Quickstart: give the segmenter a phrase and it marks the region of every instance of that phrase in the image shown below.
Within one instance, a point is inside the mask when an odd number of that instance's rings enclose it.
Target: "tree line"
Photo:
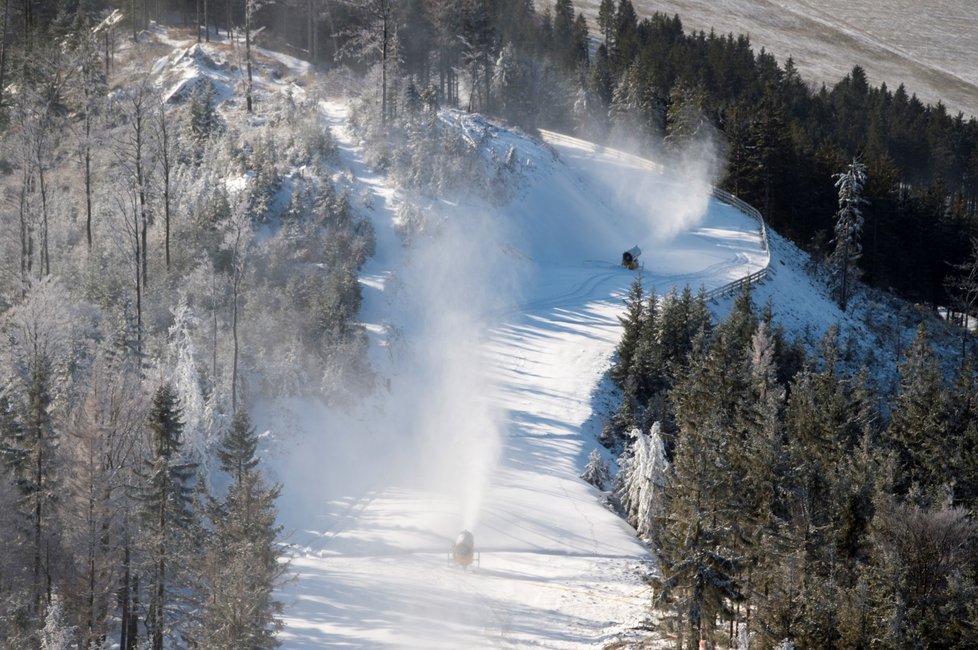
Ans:
[[[624,400],[604,430],[605,444],[623,451],[614,487],[617,505],[651,547],[659,566],[652,585],[659,626],[681,647],[696,648],[701,639],[732,647],[864,647],[956,647],[968,645],[978,625],[978,556],[974,555],[978,533],[973,521],[978,498],[978,372],[967,358],[950,381],[939,365],[923,324],[900,362],[895,394],[880,394],[866,371],[848,371],[833,327],[813,355],[784,337],[769,307],[757,312],[748,290],[738,297],[728,317],[714,326],[703,298],[686,290],[659,297],[636,281],[626,302],[622,336],[611,375]],[[608,476],[595,455],[586,475],[601,486]]]

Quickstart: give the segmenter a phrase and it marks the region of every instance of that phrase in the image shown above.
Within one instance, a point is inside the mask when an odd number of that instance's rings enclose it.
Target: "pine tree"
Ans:
[[[149,560],[147,627],[149,631],[152,650],[163,650],[165,638],[174,634],[178,627],[178,599],[187,596],[184,587],[196,553],[193,536],[199,518],[193,507],[193,495],[196,466],[182,460],[183,417],[173,387],[168,383],[162,385],[154,395],[149,416],[149,427],[151,435],[151,451],[144,463],[145,483],[141,495],[145,551]]]
[[[574,8],[571,0],[555,0],[554,6],[553,27],[554,49],[561,63],[570,67],[574,62],[575,45],[574,40]]]
[[[206,586],[201,628],[202,646],[219,650],[234,650],[238,648],[261,650],[276,648],[280,644],[274,635],[281,627],[282,606],[272,596],[287,568],[277,547],[277,541],[282,529],[276,523],[275,502],[281,491],[280,485],[267,486],[258,467],[257,449],[258,437],[245,410],[239,408],[218,453],[222,469],[231,476],[232,482],[223,501],[211,503],[213,533],[209,542],[204,570]]]
[[[622,336],[616,348],[616,361],[611,371],[611,375],[618,387],[624,389],[628,378],[632,373],[632,367],[634,360],[634,355],[640,339],[644,308],[644,294],[641,277],[637,275],[631,286],[629,293],[625,300],[625,315],[617,317],[623,328]]]
[[[834,248],[829,260],[830,272],[837,285],[840,308],[845,311],[851,292],[851,287],[859,276],[858,262],[861,256],[862,248],[861,241],[863,222],[862,207],[865,203],[863,189],[866,182],[866,166],[861,162],[853,158],[846,171],[835,175],[839,209],[836,213]]]
[[[614,45],[613,39],[615,34],[615,9],[614,0],[601,0],[598,11],[597,18],[600,34],[603,40],[603,44],[609,51]]]
[[[714,620],[732,616],[731,605],[742,599],[742,585],[738,578],[743,557],[732,525],[742,510],[737,494],[740,488],[732,464],[730,435],[735,423],[735,405],[746,397],[742,394],[747,359],[742,347],[738,357],[730,347],[731,337],[723,334],[715,341],[709,341],[702,330],[695,340],[687,369],[670,393],[675,408],[678,430],[672,462],[666,475],[664,514],[655,531],[655,546],[662,573],[658,581],[657,606],[674,608],[674,627],[684,637],[686,647],[695,648],[699,639],[712,637]]]
[[[923,499],[939,501],[938,489],[947,486],[951,480],[952,441],[948,440],[948,396],[941,372],[931,349],[926,325],[921,322],[914,340],[899,368],[900,380],[887,435],[899,455],[900,489],[904,493],[915,487],[923,492]]]
[[[947,438],[953,452],[952,462],[953,490],[954,502],[955,506],[973,507],[978,493],[978,474],[975,473],[978,468],[978,436],[978,374],[971,359],[966,359],[959,369],[954,383],[949,392]]]

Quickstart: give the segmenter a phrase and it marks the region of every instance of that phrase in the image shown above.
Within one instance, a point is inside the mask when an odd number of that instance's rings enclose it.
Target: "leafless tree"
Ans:
[[[154,162],[149,155],[148,148],[152,116],[155,100],[148,77],[144,77],[126,92],[122,100],[122,108],[128,122],[124,136],[115,154],[121,167],[127,171],[130,187],[137,197],[138,207],[137,211],[139,244],[140,248],[139,255],[141,268],[138,276],[144,291],[148,285],[148,230],[150,223],[150,215],[148,201],[148,179]]]
[[[111,347],[100,351],[89,374],[85,394],[68,419],[64,453],[72,469],[67,475],[62,511],[68,539],[80,558],[64,590],[70,611],[77,613],[75,623],[86,647],[102,647],[109,630],[109,616],[114,607],[113,596],[120,582],[124,554],[123,513],[133,507],[128,502],[134,480],[133,471],[144,450],[142,426],[147,408],[138,375],[138,366],[131,356]]]
[[[160,186],[163,205],[165,265],[169,272],[171,261],[170,245],[171,241],[171,196],[172,186],[171,179],[174,169],[173,145],[172,136],[168,128],[168,119],[165,102],[160,101],[156,117],[156,130],[157,148],[161,174]]]

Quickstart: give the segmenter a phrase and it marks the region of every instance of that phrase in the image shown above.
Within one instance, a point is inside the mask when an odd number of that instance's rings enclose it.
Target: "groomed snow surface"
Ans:
[[[443,120],[504,153],[514,146],[518,160],[513,201],[500,208],[472,199],[433,202],[426,209],[431,229],[405,248],[393,230],[399,197],[385,179],[362,164],[361,152],[346,129],[346,105],[326,101],[322,111],[341,145],[340,177],[377,228],[378,252],[363,272],[363,318],[372,338],[372,362],[378,373],[378,396],[349,413],[304,402],[277,405],[266,415],[270,428],[289,428],[273,462],[284,485],[281,516],[288,531],[295,578],[279,595],[287,607],[283,648],[559,648],[626,647],[649,634],[640,629],[650,618],[651,591],[643,579],[655,566],[629,525],[603,505],[602,494],[579,478],[601,426],[601,383],[621,331],[617,318],[635,274],[619,266],[622,251],[635,245],[642,247],[643,279],[661,294],[675,286],[711,289],[754,272],[769,264],[756,221],[711,197],[703,165],[670,175],[574,140],[534,141],[467,115],[446,112]],[[463,528],[473,532],[479,561],[465,569],[448,560],[451,543]]]

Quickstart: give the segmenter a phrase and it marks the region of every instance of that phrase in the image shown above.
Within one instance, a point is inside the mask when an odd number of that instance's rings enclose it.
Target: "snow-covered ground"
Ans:
[[[680,16],[686,29],[749,35],[755,50],[764,47],[782,62],[792,55],[804,79],[818,85],[836,83],[857,64],[866,69],[870,82],[877,85],[884,81],[892,91],[903,82],[909,91],[932,105],[940,100],[954,113],[961,111],[967,116],[978,115],[978,68],[973,64],[978,56],[978,8],[973,0],[890,0],[886,3],[875,0],[632,0],[639,17],[648,16],[657,11]],[[598,33],[596,15],[600,0],[577,0],[574,5],[585,12],[592,33]]]
[[[645,283],[660,292],[682,285],[713,288],[761,269],[769,262],[755,220],[712,198],[702,168],[671,176],[609,152],[565,139],[537,143],[473,117],[448,113],[443,119],[504,151],[516,147],[520,169],[515,200],[501,208],[465,199],[428,206],[438,233],[405,248],[392,230],[399,196],[360,160],[361,153],[345,128],[345,105],[326,101],[322,108],[341,145],[341,174],[375,222],[379,250],[364,272],[364,318],[373,339],[373,362],[381,376],[381,394],[366,407],[345,415],[307,404],[290,404],[295,432],[274,461],[284,485],[282,517],[291,534],[295,579],[281,594],[287,606],[284,647],[456,648],[503,647],[588,648],[639,638],[652,596],[642,577],[652,569],[650,557],[629,526],[602,504],[602,495],[579,478],[600,426],[599,388],[621,330],[617,318],[634,274],[617,265],[623,249],[641,246]],[[449,546],[462,528],[473,532],[480,562],[466,571],[448,561]]]

